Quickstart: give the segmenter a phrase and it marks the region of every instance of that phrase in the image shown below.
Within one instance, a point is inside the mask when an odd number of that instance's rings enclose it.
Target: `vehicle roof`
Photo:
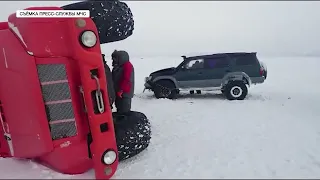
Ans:
[[[232,53],[221,53],[209,54],[205,55],[191,56],[188,57],[184,56],[180,56],[183,57],[186,61],[186,59],[189,60],[204,58],[216,57],[220,57],[231,56],[231,57],[240,56],[252,54],[252,55],[254,54],[255,56],[256,52],[234,52]]]

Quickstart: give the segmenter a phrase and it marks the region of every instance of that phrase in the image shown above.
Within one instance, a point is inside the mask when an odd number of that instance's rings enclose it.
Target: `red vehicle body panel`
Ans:
[[[40,87],[37,72],[35,61],[34,57],[27,54],[19,41],[11,31],[8,29],[0,32],[0,42],[11,42],[9,43],[1,43],[0,46],[1,51],[0,62],[0,93],[4,116],[7,124],[6,131],[10,133],[12,138],[14,152],[13,156],[23,158],[30,158],[42,155],[53,150],[49,129],[44,127],[48,126]]]
[[[0,100],[2,107],[4,127],[9,127],[8,130],[4,129],[11,136],[14,153],[10,153],[10,144],[5,139],[0,139],[1,146],[0,151],[4,157],[6,153],[14,157],[37,159],[37,161],[62,173],[73,174],[78,174],[94,168],[97,179],[110,179],[115,172],[118,164],[118,158],[112,165],[105,165],[102,161],[103,153],[107,150],[111,149],[117,152],[117,148],[111,110],[109,106],[106,81],[99,42],[93,48],[86,48],[80,44],[79,38],[82,32],[86,30],[92,31],[98,36],[96,26],[90,18],[82,18],[87,23],[85,27],[76,27],[76,18],[16,18],[14,13],[8,19],[9,29],[4,23],[0,23],[0,60]],[[98,82],[105,106],[103,114],[94,112],[92,92],[98,89]],[[29,9],[56,10],[62,10],[56,7],[27,8]],[[89,157],[88,138],[90,132],[93,140],[90,145],[91,157]],[[97,82],[91,75],[91,70],[97,70]],[[107,124],[107,131],[102,133],[100,125]],[[65,108],[67,104],[72,105],[71,109]],[[82,87],[83,93],[79,92]],[[65,92],[59,94],[58,91]]]
[[[9,28],[8,23],[6,22],[0,22],[0,30],[4,30]]]

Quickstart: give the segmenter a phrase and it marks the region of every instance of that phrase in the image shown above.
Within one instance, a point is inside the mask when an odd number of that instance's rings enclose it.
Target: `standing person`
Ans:
[[[112,74],[110,69],[105,59],[105,54],[102,54],[102,56],[105,72],[107,83],[107,88],[109,100],[109,103],[111,107],[112,110],[113,108],[113,103],[115,102],[116,96],[114,88],[114,82],[113,84]]]
[[[115,50],[112,54],[112,58],[113,62],[112,63],[113,67],[112,74],[114,84],[114,88],[116,93],[115,105],[117,109],[117,112],[124,113],[130,112],[131,110],[131,103],[134,93],[134,68],[130,61],[129,60],[129,54],[125,51],[119,51]]]

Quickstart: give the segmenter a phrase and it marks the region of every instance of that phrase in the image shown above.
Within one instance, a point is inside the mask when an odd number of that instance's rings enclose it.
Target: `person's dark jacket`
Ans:
[[[114,88],[116,92],[116,93],[121,92],[123,92],[122,97],[131,98],[133,97],[134,93],[134,68],[130,61],[129,60],[129,54],[125,51],[114,51],[112,55],[113,59],[113,64],[114,66],[112,71],[112,75],[114,84]]]
[[[114,88],[114,82],[113,84],[112,74],[110,69],[105,60],[105,56],[106,55],[102,54],[104,66],[105,72],[107,83],[107,88],[109,100],[110,105],[113,106],[111,105],[115,102],[116,94]]]

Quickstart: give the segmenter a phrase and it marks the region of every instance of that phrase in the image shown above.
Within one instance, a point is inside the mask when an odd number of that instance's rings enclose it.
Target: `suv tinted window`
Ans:
[[[189,61],[186,65],[185,63],[185,68],[188,69],[202,69],[204,66],[204,60],[202,59],[196,59],[198,60],[193,60]]]
[[[257,60],[256,62],[256,57],[253,55],[243,55],[245,56],[240,56],[234,57],[235,61],[236,61],[236,65],[249,65],[256,64]]]
[[[230,62],[228,58],[226,57],[211,57],[213,58],[209,58],[205,60],[205,67],[210,69],[217,68],[224,68],[228,67],[228,66]]]

